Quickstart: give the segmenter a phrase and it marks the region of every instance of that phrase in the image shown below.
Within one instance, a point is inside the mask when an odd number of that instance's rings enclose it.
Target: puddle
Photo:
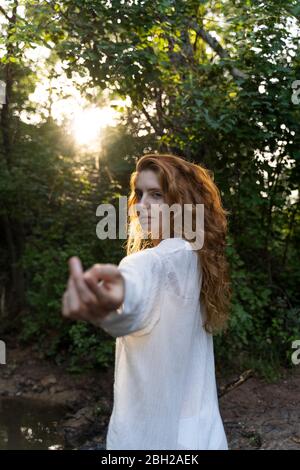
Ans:
[[[64,440],[57,431],[59,422],[65,414],[65,408],[56,406],[50,406],[44,403],[34,400],[18,398],[2,398],[0,401],[0,450],[9,449],[17,450],[30,449],[63,449]]]

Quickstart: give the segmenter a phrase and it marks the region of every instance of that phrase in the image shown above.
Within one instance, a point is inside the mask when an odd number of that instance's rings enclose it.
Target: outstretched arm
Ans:
[[[93,323],[97,320],[106,316],[106,315],[120,306],[124,300],[124,280],[117,266],[110,264],[96,264],[89,270],[83,272],[81,261],[78,257],[72,257],[69,261],[69,267],[70,273],[67,288],[63,296],[63,304],[62,313],[64,317],[71,319],[88,321]]]
[[[149,333],[160,317],[160,306],[159,295],[163,287],[163,266],[160,258],[156,253],[147,250],[127,256],[121,260],[118,267],[111,264],[95,265],[88,271],[83,273],[79,258],[70,258],[70,276],[67,290],[64,295],[63,315],[68,318],[88,321],[101,328],[114,337],[123,336],[130,334],[141,335]]]

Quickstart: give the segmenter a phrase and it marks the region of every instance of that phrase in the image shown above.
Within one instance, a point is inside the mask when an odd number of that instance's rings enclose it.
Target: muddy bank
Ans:
[[[100,443],[105,443],[107,428],[112,407],[113,368],[103,371],[95,371],[78,375],[70,374],[63,368],[43,359],[29,347],[21,349],[8,347],[7,364],[0,366],[0,403],[6,404],[6,408],[11,407],[13,415],[13,409],[9,402],[14,398],[17,408],[21,402],[28,415],[29,421],[37,423],[37,419],[34,415],[34,401],[36,405],[36,414],[39,415],[40,408],[47,404],[49,414],[54,416],[52,428],[56,441],[58,436],[62,448],[78,448],[88,440],[96,436]],[[27,448],[30,448],[29,442]]]
[[[44,360],[30,348],[15,348],[9,347],[6,366],[0,366],[0,414],[10,426],[0,429],[0,442],[2,437],[2,447],[19,448],[96,448],[103,449],[113,402],[113,383],[114,369],[88,372],[81,375],[70,374],[63,368]],[[275,383],[270,384],[252,375],[245,382],[220,397],[219,402],[230,449],[300,449],[300,408],[298,399],[300,395],[300,367],[296,367],[291,371],[285,371],[283,377]],[[217,377],[219,391],[238,374],[234,374],[231,378]]]

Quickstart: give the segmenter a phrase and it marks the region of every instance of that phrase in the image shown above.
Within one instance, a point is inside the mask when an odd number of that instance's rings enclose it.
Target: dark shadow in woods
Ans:
[[[15,450],[32,449],[63,449],[64,438],[58,433],[58,424],[64,415],[65,411],[64,407],[53,406],[34,400],[19,398],[2,398],[0,401],[0,450],[9,449]]]

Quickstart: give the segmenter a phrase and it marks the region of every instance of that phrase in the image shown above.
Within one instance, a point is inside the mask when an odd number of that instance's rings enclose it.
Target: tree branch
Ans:
[[[154,120],[150,115],[143,104],[142,105],[142,110],[148,121],[157,134],[161,136],[162,134],[162,133],[156,124]]]
[[[12,20],[11,19],[6,12],[2,6],[0,6],[0,12],[5,16],[8,21]]]
[[[11,19],[6,12],[2,6],[0,4],[0,11],[2,14],[3,15],[4,15],[7,20],[10,21]]]
[[[221,45],[217,40],[202,28],[194,20],[187,25],[195,30],[196,34],[200,36],[220,57],[226,59],[230,59],[230,55],[228,53]],[[235,67],[228,65],[229,68],[234,78],[238,79],[242,78],[245,79],[249,76],[244,72],[240,70]]]

